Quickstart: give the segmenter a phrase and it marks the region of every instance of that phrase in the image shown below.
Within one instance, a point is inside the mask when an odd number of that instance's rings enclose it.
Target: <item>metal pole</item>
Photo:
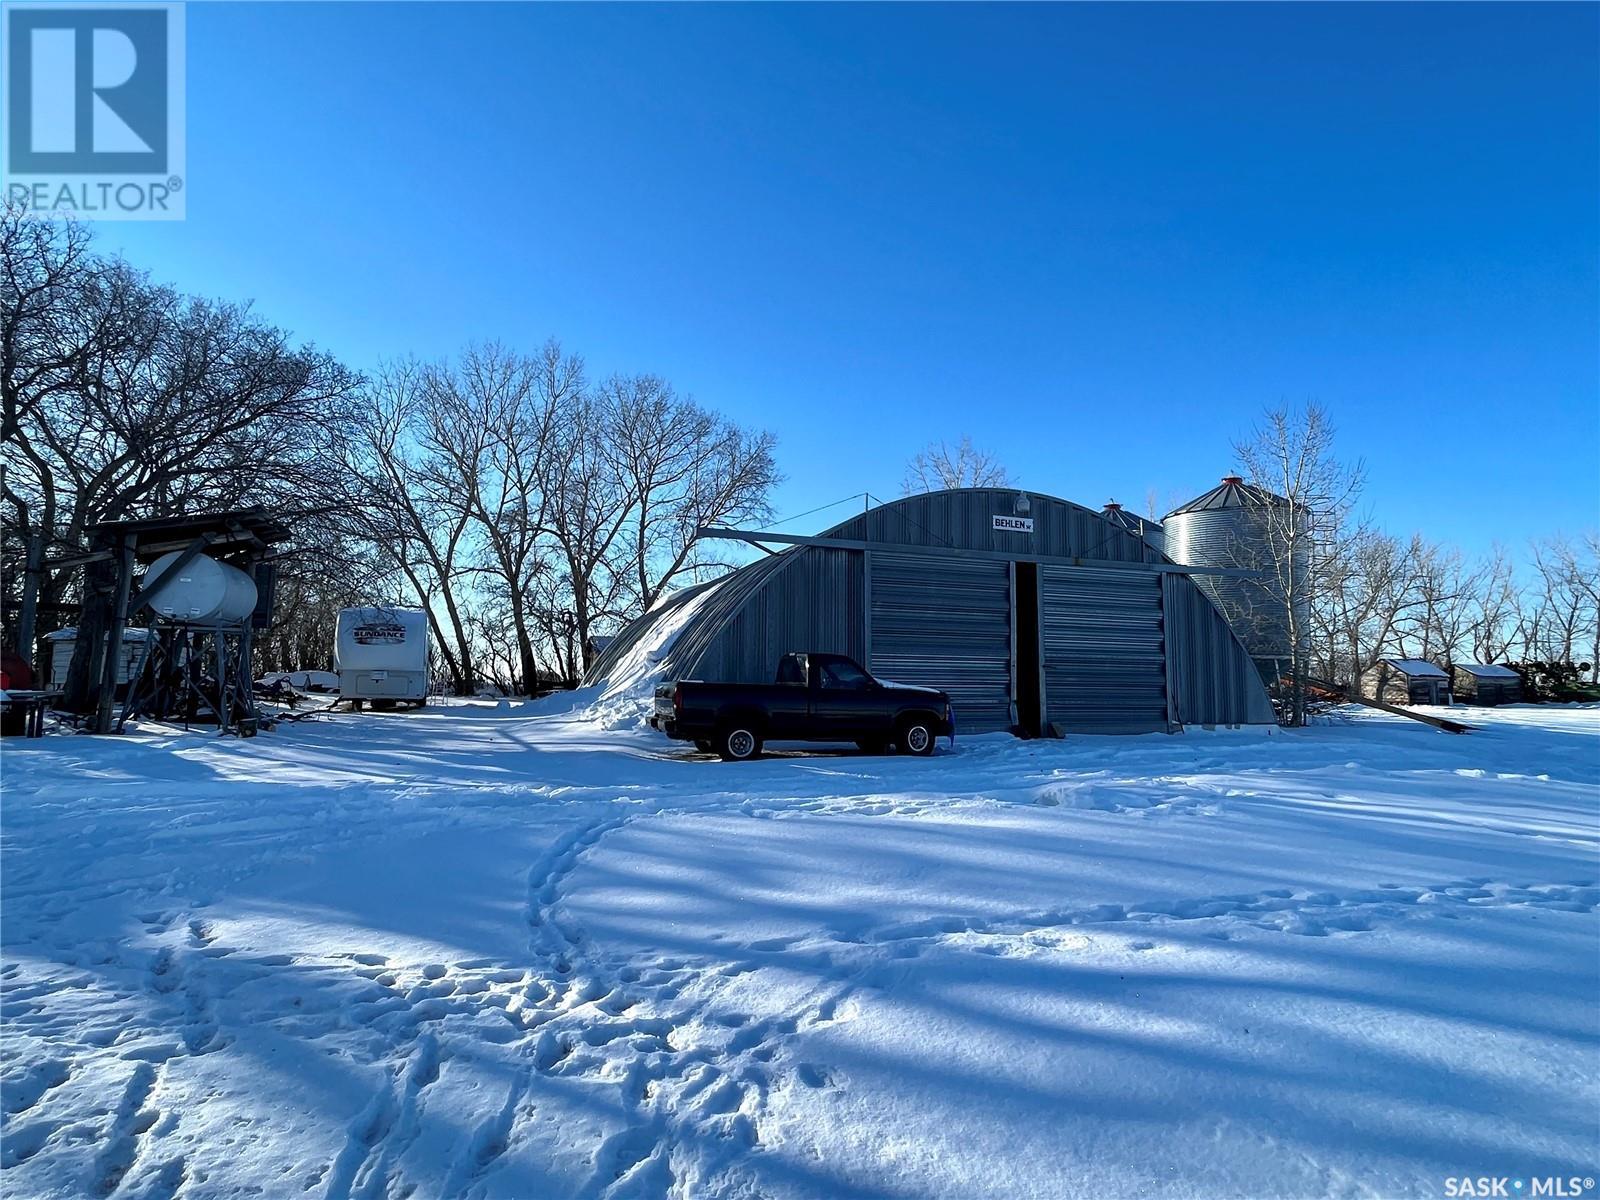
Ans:
[[[124,627],[127,621],[134,560],[134,534],[124,534],[118,556],[118,573],[112,619],[105,638],[105,656],[101,669],[101,679],[94,730],[101,735],[112,731],[115,686],[122,646]]]

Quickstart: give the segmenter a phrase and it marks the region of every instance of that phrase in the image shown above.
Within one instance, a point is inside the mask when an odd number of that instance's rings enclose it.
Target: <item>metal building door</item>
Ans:
[[[1041,637],[1044,665],[1046,721],[1068,732],[1098,733],[1165,732],[1169,727],[1160,575],[1156,572],[1041,565]]]
[[[946,690],[952,699],[958,731],[975,732],[1009,730],[1013,723],[1012,707],[1010,563],[948,556],[891,554],[873,550],[868,556],[869,596],[869,670],[886,681]]]

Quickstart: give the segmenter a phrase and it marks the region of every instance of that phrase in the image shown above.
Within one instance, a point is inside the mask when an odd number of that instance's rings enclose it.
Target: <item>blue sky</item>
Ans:
[[[596,372],[654,370],[711,406],[777,433],[787,480],[775,501],[788,514],[855,492],[897,495],[906,459],[929,440],[967,435],[998,453],[1024,485],[1086,503],[1176,501],[1209,487],[1230,463],[1229,445],[1267,404],[1317,399],[1334,413],[1345,449],[1369,464],[1368,502],[1383,523],[1467,546],[1596,524],[1600,484],[1600,7],[1589,5],[891,7],[192,4],[188,8],[188,221],[102,227],[102,244],[185,289],[254,302],[263,315],[364,369],[391,355],[442,356],[477,338],[533,348],[554,334]]]

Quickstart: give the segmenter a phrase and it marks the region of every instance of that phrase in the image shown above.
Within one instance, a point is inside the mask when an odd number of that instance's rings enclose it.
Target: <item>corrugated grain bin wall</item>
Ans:
[[[1174,562],[1185,565],[1262,571],[1261,580],[1199,575],[1194,581],[1215,603],[1265,674],[1273,675],[1285,665],[1290,655],[1290,626],[1274,550],[1274,510],[1288,505],[1285,499],[1244,483],[1239,476],[1226,476],[1220,485],[1169,514],[1163,521],[1166,553]],[[1296,563],[1297,593],[1305,603],[1307,565],[1303,559]]]

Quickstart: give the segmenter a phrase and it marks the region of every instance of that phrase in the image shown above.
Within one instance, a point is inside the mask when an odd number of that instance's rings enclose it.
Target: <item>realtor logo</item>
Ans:
[[[40,216],[72,216],[88,219],[181,219],[183,215],[183,10],[180,4],[93,5],[10,3],[3,5],[4,117],[4,197]]]

